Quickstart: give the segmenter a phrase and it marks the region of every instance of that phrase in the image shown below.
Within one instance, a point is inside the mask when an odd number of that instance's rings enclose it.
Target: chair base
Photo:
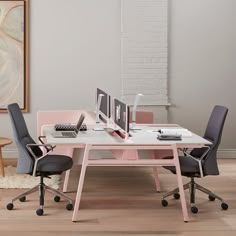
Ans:
[[[200,185],[196,183],[193,177],[192,177],[189,183],[183,185],[184,190],[189,189],[190,197],[190,204],[192,213],[196,213],[198,212],[198,208],[195,205],[195,194],[196,190],[198,190],[208,195],[208,197],[210,201],[215,201],[213,200],[217,199],[221,201],[221,206],[223,210],[227,210],[228,209],[228,205],[229,204],[225,203],[224,199],[219,196],[211,191]],[[172,195],[173,195],[175,199],[179,199],[179,188],[175,188],[175,189],[163,195],[163,199],[162,202],[165,203],[161,205],[166,206],[169,204],[164,199]]]
[[[43,179],[45,177],[41,176],[40,179],[40,183],[34,187],[28,190],[17,196],[10,201],[12,202],[8,204],[7,207],[8,210],[12,210],[14,206],[13,203],[14,201],[19,200],[23,202],[26,200],[26,196],[27,196],[34,192],[39,191],[39,199],[40,205],[36,212],[37,215],[43,215],[44,201],[45,191],[47,191],[55,195],[54,200],[54,201],[59,202],[61,197],[65,199],[69,202],[66,207],[68,211],[73,209],[73,203],[72,199],[67,196],[61,192],[44,184]]]

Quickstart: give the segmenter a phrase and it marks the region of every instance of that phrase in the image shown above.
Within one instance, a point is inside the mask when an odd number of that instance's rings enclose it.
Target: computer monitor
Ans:
[[[117,125],[128,134],[129,132],[129,117],[130,107],[126,104],[115,98],[114,99],[114,104],[113,109],[114,121],[116,125]]]
[[[97,100],[97,110],[99,118],[104,122],[107,122],[111,115],[111,96],[107,93],[99,88],[97,88],[96,98]],[[100,99],[100,104],[98,104],[98,102]],[[99,96],[101,97],[99,100]]]

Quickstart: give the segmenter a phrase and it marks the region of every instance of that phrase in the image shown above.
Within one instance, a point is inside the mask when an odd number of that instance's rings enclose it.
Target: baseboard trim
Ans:
[[[236,149],[219,149],[217,153],[217,157],[221,159],[226,159],[224,158],[228,159],[232,159],[236,158]]]
[[[236,158],[236,149],[219,149],[217,155],[218,153],[218,158],[223,159],[232,159]],[[17,158],[18,156],[18,154],[17,149],[6,149],[6,148],[2,150],[3,156],[3,158]]]
[[[5,148],[2,150],[2,154],[3,158],[17,158],[18,157],[18,153],[17,149],[9,149]]]

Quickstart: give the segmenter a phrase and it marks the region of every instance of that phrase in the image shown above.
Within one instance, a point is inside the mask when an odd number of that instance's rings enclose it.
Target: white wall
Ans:
[[[101,86],[116,95],[120,95],[120,9],[119,0],[72,0],[68,1],[62,0],[33,0],[31,3],[31,19],[30,36],[31,45],[30,50],[31,62],[30,66],[31,70],[30,76],[31,86],[31,111],[35,112],[39,109],[63,109],[94,108],[96,87]]]
[[[120,0],[30,0],[30,99],[30,112],[25,114],[25,118],[33,137],[36,137],[36,112],[40,110],[61,109],[94,109],[95,100],[94,95],[96,87],[102,87],[118,98],[121,94],[120,65]],[[236,113],[234,109],[236,64],[236,29],[235,25],[236,19],[236,0],[169,0],[169,66],[168,71],[170,94],[170,102],[174,105],[169,108],[169,116],[170,122],[181,124],[198,133],[202,134],[213,105],[217,103],[228,106],[230,110],[225,127],[221,148],[229,152],[236,150],[235,136],[234,131],[236,124]],[[1,114],[1,125],[0,130],[2,136],[12,137],[10,122],[7,114]],[[164,107],[155,119],[161,122],[167,119]],[[4,156],[11,155],[11,150],[15,150],[14,145],[4,147]],[[155,106],[144,108],[156,110]]]
[[[235,25],[236,19],[236,0],[180,0],[182,1],[171,0],[169,4],[170,8],[169,15],[170,19],[169,38],[169,74],[170,102],[174,105],[170,108],[169,117],[171,122],[179,123],[202,135],[207,121],[214,104],[219,104],[227,106],[229,110],[228,116],[226,121],[220,148],[224,149],[230,153],[232,149],[236,149],[235,134],[236,121],[235,98],[236,76],[236,29]]]
[[[121,95],[120,68],[120,0],[115,0],[29,0],[30,16],[30,47],[29,51],[30,55],[30,65],[29,88],[30,92],[29,101],[30,105],[29,112],[25,114],[25,118],[32,136],[36,138],[36,112],[39,110],[62,109],[95,109],[95,93],[97,87],[101,87],[118,97]],[[1,125],[0,130],[1,136],[12,137],[11,129],[9,119],[7,114],[1,114]],[[4,151],[14,149],[14,145],[5,147]]]

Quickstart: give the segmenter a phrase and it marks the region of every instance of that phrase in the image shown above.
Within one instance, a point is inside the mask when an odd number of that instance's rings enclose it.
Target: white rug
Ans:
[[[31,175],[23,174],[17,174],[16,171],[16,167],[10,166],[8,166],[4,168],[5,172],[5,177],[2,177],[0,174],[0,188],[31,188],[37,185],[40,181],[40,177],[32,177]],[[58,189],[60,185],[60,175],[55,175],[51,176],[51,179],[47,178],[44,179],[45,184],[53,188]]]

